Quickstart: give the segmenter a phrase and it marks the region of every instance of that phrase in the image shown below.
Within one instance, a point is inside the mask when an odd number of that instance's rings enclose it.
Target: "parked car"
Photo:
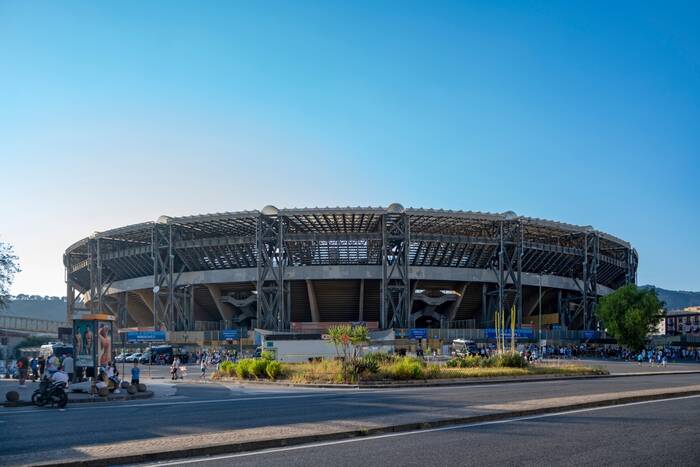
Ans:
[[[115,357],[114,360],[115,362],[120,363],[121,363],[127,360],[125,360],[128,356],[129,355],[125,353],[121,353]]]
[[[149,351],[147,351],[139,355],[138,362],[144,364],[148,364],[150,361],[150,355],[151,355]]]
[[[142,355],[142,353],[134,353],[126,357],[125,358],[125,362],[127,362],[131,363],[136,361],[139,362]]]

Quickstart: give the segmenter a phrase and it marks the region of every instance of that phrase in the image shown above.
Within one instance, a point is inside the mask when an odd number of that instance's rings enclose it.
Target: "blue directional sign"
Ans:
[[[224,340],[236,340],[241,338],[241,336],[240,329],[226,329],[221,331],[221,333]]]
[[[593,339],[597,338],[598,334],[596,331],[583,331],[583,335],[585,339]]]
[[[428,330],[425,328],[410,328],[409,331],[409,338],[412,339],[427,339],[428,337]]]
[[[131,343],[136,342],[152,342],[165,341],[166,337],[166,333],[162,331],[141,331],[137,332],[127,332],[127,341]]]
[[[533,329],[529,328],[516,328],[515,331],[515,338],[517,339],[522,338],[526,339],[530,339],[534,337],[534,333]],[[486,338],[496,338],[496,331],[493,327],[489,329],[486,329]],[[512,333],[510,328],[506,328],[503,333],[505,338],[511,338]]]

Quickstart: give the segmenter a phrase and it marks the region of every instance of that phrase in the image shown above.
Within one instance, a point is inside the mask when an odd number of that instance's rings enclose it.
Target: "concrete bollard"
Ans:
[[[129,385],[127,388],[127,392],[131,395],[136,394],[138,391],[137,387],[133,385]]]
[[[18,392],[16,391],[8,391],[6,394],[6,400],[9,402],[18,402],[20,397]]]
[[[146,385],[142,383],[139,383],[137,387],[139,393],[140,392],[145,392],[147,389]]]

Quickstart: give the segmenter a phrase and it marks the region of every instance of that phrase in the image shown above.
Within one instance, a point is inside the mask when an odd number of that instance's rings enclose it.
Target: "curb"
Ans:
[[[632,373],[614,373],[605,375],[537,376],[523,376],[516,378],[498,379],[501,377],[486,377],[458,379],[422,380],[414,382],[370,382],[355,384],[309,383],[298,383],[257,380],[217,380],[221,383],[236,383],[244,385],[260,385],[307,388],[342,389],[380,389],[434,387],[439,386],[465,386],[500,383],[506,384],[551,381],[597,379],[631,377],[675,375],[692,374],[700,374],[700,370],[680,370],[678,371],[654,372],[642,373],[638,372]]]
[[[284,447],[311,443],[364,437],[389,433],[407,432],[458,425],[486,422],[579,409],[610,406],[634,402],[647,401],[678,397],[700,395],[700,390],[661,393],[649,395],[632,396],[535,409],[531,409],[422,422],[418,422],[364,429],[359,429],[342,432],[242,442],[238,443],[219,444],[166,451],[124,455],[105,458],[45,462],[34,464],[39,466],[54,465],[64,467],[96,467],[106,465],[125,464],[179,459],[189,457],[229,454]]]
[[[105,397],[96,396],[91,398],[86,398],[68,401],[68,405],[86,403],[110,402],[113,401],[123,401],[143,399],[147,399],[153,397],[154,393],[151,391],[145,391],[145,392],[132,395],[112,395]],[[30,401],[20,401],[14,402],[6,402],[2,405],[5,407],[20,407],[33,406],[34,404]]]

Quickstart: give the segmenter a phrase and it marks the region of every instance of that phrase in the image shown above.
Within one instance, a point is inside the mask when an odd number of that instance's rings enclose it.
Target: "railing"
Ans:
[[[194,331],[219,331],[224,328],[222,328],[222,321],[194,321]]]
[[[70,323],[32,318],[0,315],[0,329],[39,332],[58,334],[58,327],[71,327]]]

